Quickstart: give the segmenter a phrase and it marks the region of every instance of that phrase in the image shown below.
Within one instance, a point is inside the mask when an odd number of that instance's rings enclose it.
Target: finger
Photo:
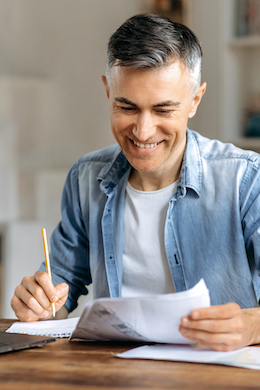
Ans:
[[[220,305],[215,305],[205,308],[201,308],[193,310],[190,315],[191,319],[195,320],[208,319],[226,319],[234,317],[240,314],[241,310],[240,306],[238,304],[234,303],[226,303],[228,304]]]
[[[21,287],[28,291],[45,310],[49,310],[50,308],[50,301],[45,292],[42,286],[40,286],[34,276],[31,277],[25,276],[22,281],[21,283]],[[28,301],[24,300],[29,298],[29,296],[25,295],[21,298],[26,305]],[[19,287],[18,285],[18,290],[16,291],[19,291]],[[23,291],[22,288],[21,291]]]
[[[240,348],[244,345],[242,334],[238,334],[236,333],[232,334],[228,333],[213,333],[196,330],[190,329],[181,329],[181,326],[179,329],[182,335],[186,338],[196,343],[218,350],[226,351],[235,349]]]
[[[37,283],[43,290],[49,302],[57,302],[60,297],[61,293],[60,289],[56,289],[53,284],[49,276],[46,272],[37,271],[34,276],[35,279]]]
[[[20,300],[18,297],[14,296],[13,297],[11,301],[11,305],[18,319],[21,321],[29,322],[30,321],[38,321],[40,318]],[[46,315],[47,316],[40,317],[43,319],[47,319],[51,316],[51,312],[47,312]]]
[[[30,295],[36,299],[36,300],[44,309],[49,310],[50,306],[50,301],[45,293],[45,292],[42,287],[38,284],[34,278],[35,277],[24,277],[22,281],[20,286],[17,287],[17,292],[18,296],[22,299],[25,304],[28,302],[24,300],[29,298],[29,295],[25,295],[25,291],[27,291]]]
[[[25,288],[21,285],[19,285],[15,290],[15,296],[29,309],[33,312],[35,317],[41,318],[45,318],[49,316],[49,313],[51,309],[50,303],[47,298],[47,304],[45,307]]]
[[[16,315],[19,319],[21,321],[37,321],[39,318],[46,319],[51,316],[51,311],[48,311],[43,309],[39,307],[37,309],[37,301],[36,304],[36,311],[33,310],[35,310],[35,306],[33,304],[31,309],[27,304],[22,301],[19,296],[20,295],[18,291],[17,290],[19,286],[18,286],[15,292],[15,294],[12,298],[11,303],[11,305]],[[30,299],[29,297],[29,301],[30,303]],[[26,296],[26,291],[25,294]]]
[[[57,296],[58,294],[60,297],[56,303],[55,302],[56,310],[57,311],[63,306],[66,301],[68,297],[69,286],[65,283],[62,283],[57,285],[56,284],[55,288],[57,292]]]
[[[59,299],[63,299],[68,296],[69,288],[69,287],[67,283],[60,283],[61,284],[57,284],[55,287],[56,292],[59,297]]]
[[[184,328],[204,331],[212,333],[243,333],[245,330],[245,323],[240,315],[230,319],[218,320],[192,320],[189,318],[183,318],[181,321],[181,326]]]

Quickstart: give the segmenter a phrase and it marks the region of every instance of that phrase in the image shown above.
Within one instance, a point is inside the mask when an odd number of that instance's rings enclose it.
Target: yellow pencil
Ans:
[[[45,261],[47,274],[48,274],[51,280],[52,280],[51,273],[50,261],[49,256],[49,251],[48,247],[47,236],[46,230],[44,227],[42,230],[43,243],[45,256]],[[52,308],[53,317],[55,317],[55,305],[52,301],[51,304],[51,310]]]

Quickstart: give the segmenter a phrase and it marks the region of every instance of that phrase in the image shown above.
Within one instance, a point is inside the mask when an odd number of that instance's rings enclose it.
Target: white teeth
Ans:
[[[137,146],[141,148],[147,148],[145,149],[153,148],[159,144],[157,143],[148,144],[144,144],[134,141],[133,139],[133,143]]]

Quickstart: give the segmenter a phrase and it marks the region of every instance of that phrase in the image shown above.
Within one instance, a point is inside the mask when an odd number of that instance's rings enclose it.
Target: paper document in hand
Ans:
[[[192,288],[182,292],[136,298],[106,298],[98,299],[87,303],[81,316],[76,328],[71,336],[71,340],[75,339],[92,340],[129,340],[162,343],[190,343],[190,341],[182,336],[178,330],[182,316],[189,315],[193,309],[210,306],[210,302],[209,293],[204,281],[202,280]]]

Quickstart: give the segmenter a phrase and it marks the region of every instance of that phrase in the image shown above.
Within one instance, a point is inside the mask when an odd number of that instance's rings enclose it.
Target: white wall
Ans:
[[[52,88],[45,102],[45,134],[40,136],[40,142],[34,144],[31,152],[37,157],[36,161],[37,166],[52,167],[59,167],[71,164],[84,153],[94,149],[102,147],[112,142],[107,115],[108,111],[101,78],[105,68],[106,48],[108,37],[125,19],[139,10],[139,0],[132,0],[11,0],[0,2],[0,76],[36,79],[49,82]],[[35,127],[33,131],[38,132]]]
[[[139,0],[133,0],[22,0],[0,1],[0,80],[8,80],[12,87],[17,89],[17,96],[13,98],[13,102],[1,100],[5,107],[0,107],[0,122],[17,121],[24,125],[23,133],[19,138],[19,156],[23,172],[29,169],[28,165],[33,164],[34,169],[68,167],[83,154],[94,149],[101,148],[114,141],[109,128],[107,103],[101,79],[105,69],[106,48],[108,37],[127,17],[139,11]],[[41,83],[42,92],[29,95],[25,88],[26,83]],[[14,114],[10,119],[10,114],[12,102]]]
[[[16,161],[9,165],[7,158],[0,160],[0,217],[1,231],[5,233],[5,248],[1,287],[2,293],[2,317],[14,317],[9,303],[15,287],[24,274],[33,274],[44,259],[41,238],[41,227],[48,226],[48,236],[60,217],[59,204],[65,173],[80,156],[92,150],[102,148],[114,142],[110,129],[108,106],[101,78],[105,71],[106,49],[108,38],[124,20],[140,11],[140,0],[9,0],[0,2],[0,140],[11,146],[9,151],[1,144],[6,156],[16,155]],[[7,187],[6,170],[7,162],[11,173]]]

